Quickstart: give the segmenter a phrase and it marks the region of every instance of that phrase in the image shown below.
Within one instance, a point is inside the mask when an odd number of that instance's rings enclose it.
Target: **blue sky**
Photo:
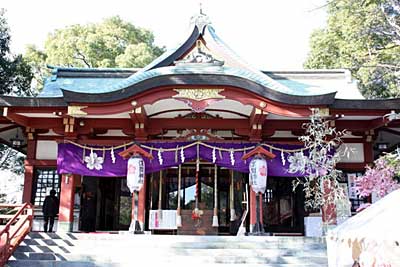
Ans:
[[[320,7],[324,5],[327,0],[249,0],[243,1],[229,0],[202,0],[203,11],[209,16],[218,35],[228,44],[244,59],[256,67],[266,70],[301,69],[309,49],[309,36],[313,29],[324,26],[326,19],[326,10]],[[100,21],[102,18],[117,15],[139,26],[152,30],[156,37],[156,44],[172,48],[179,44],[187,35],[190,17],[199,10],[199,0],[122,0],[102,1],[84,0],[54,1],[46,0],[34,1],[12,0],[3,0],[1,4],[7,11],[7,16],[12,35],[12,50],[17,53],[22,53],[26,45],[31,43],[42,46],[49,32],[67,25]]]

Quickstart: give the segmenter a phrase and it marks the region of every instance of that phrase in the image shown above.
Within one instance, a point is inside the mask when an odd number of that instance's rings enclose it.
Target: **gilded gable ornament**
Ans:
[[[193,111],[198,113],[204,111],[210,104],[221,100],[225,98],[225,96],[218,94],[225,90],[223,89],[210,88],[206,89],[189,89],[183,88],[185,89],[174,89],[178,94],[172,97],[178,100],[185,102],[189,106],[191,107]]]
[[[184,98],[193,100],[200,101],[208,99],[222,99],[226,97],[219,94],[219,93],[225,90],[223,89],[174,89],[174,91],[178,92],[178,94],[172,97],[177,98]]]
[[[68,106],[67,116],[68,115],[72,117],[83,117],[87,115],[87,112],[86,112],[81,109],[87,108],[87,106]]]

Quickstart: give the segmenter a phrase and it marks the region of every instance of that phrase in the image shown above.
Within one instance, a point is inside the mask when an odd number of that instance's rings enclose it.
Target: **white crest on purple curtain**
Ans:
[[[266,159],[260,156],[256,156],[250,161],[249,168],[249,182],[253,191],[256,193],[264,193],[266,189],[267,177],[267,164]]]
[[[90,155],[85,157],[84,161],[86,162],[86,167],[90,170],[97,169],[95,170],[100,170],[104,167],[101,165],[105,162],[104,161],[103,157],[101,157],[97,156],[97,153],[95,153],[94,154],[93,149],[91,149]]]
[[[144,183],[145,167],[144,161],[141,156],[133,156],[128,160],[127,167],[127,185],[131,193],[135,191],[140,191]]]
[[[287,170],[291,173],[295,173],[297,172],[304,173],[305,171],[306,164],[308,159],[307,158],[303,153],[304,152],[297,152],[293,155],[288,157],[289,165],[289,170]]]

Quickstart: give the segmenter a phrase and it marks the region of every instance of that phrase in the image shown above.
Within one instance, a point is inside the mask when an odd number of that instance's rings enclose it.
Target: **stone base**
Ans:
[[[57,233],[58,232],[72,232],[73,228],[73,222],[62,222],[58,221]]]
[[[182,227],[179,227],[177,232],[181,235],[218,235],[218,227],[213,227],[213,210],[206,210],[202,209],[203,213],[200,219],[192,219],[192,210],[181,210]]]

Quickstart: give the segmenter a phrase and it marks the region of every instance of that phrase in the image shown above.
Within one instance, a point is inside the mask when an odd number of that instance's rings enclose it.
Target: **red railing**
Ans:
[[[0,215],[0,267],[4,266],[7,261],[12,254],[25,237],[30,231],[32,226],[33,220],[33,208],[31,204],[27,203],[21,205],[5,204],[0,204],[0,210],[6,211]]]

